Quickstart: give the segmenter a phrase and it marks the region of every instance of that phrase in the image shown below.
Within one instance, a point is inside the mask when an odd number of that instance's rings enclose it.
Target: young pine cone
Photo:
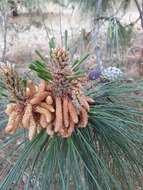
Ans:
[[[29,140],[31,140],[36,136],[37,132],[37,125],[32,115],[30,118],[29,129],[28,134]]]
[[[20,123],[21,117],[18,113],[14,112],[13,111],[10,115],[8,123],[5,129],[5,132],[10,134],[14,134],[15,133],[17,128],[18,128]]]
[[[52,50],[52,58],[55,63],[59,63],[59,65],[61,65],[66,62],[68,61],[69,57],[68,52],[61,48],[56,48]]]
[[[79,124],[81,128],[86,128],[88,123],[88,114],[86,110],[84,109],[86,108],[81,107],[80,112],[80,120]]]
[[[6,129],[5,127],[5,132],[11,134],[15,133],[18,127],[19,128],[24,128],[28,129],[29,139],[30,140],[36,135],[38,130],[37,130],[39,125],[41,128],[45,128],[49,125],[47,124],[52,122],[52,121],[55,110],[53,106],[53,100],[46,89],[47,85],[46,81],[41,81],[39,87],[35,86],[34,82],[30,80],[28,82],[27,80],[26,92],[22,102],[18,100],[16,101],[18,102],[8,104],[5,113],[9,116],[9,120]],[[48,102],[49,104],[46,103]]]
[[[56,109],[56,113],[55,118],[56,116],[55,121],[55,129],[54,127],[55,132],[59,132],[61,129],[63,125],[63,120],[62,105],[62,99],[60,97],[56,97],[55,99]]]

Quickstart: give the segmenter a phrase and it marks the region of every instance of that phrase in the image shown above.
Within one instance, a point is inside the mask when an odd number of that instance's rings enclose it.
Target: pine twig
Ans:
[[[6,57],[7,45],[7,30],[8,32],[7,28],[8,30],[7,21],[7,14],[4,10],[3,15],[3,27],[4,31],[3,40],[3,46],[2,59],[1,58],[2,62],[5,62],[6,61]]]
[[[141,8],[139,3],[138,0],[134,0],[140,15],[141,23],[141,24],[143,30],[143,9]]]

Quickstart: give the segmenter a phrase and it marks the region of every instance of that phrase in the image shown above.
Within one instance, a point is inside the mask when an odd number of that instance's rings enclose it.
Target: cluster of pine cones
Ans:
[[[82,90],[82,86],[80,82],[77,78],[73,80],[69,80],[69,75],[74,74],[71,68],[67,65],[68,57],[68,53],[62,49],[54,49],[53,52],[52,57],[54,65],[54,69],[51,72],[53,79],[52,81],[48,81],[42,80],[38,87],[36,86],[32,80],[27,81],[25,96],[22,101],[19,101],[15,103],[11,103],[7,105],[6,113],[9,117],[8,123],[5,129],[6,132],[11,134],[15,133],[18,128],[24,128],[28,129],[29,139],[31,140],[43,129],[51,136],[56,135],[66,138],[70,137],[76,128],[86,128],[88,124],[88,113],[90,108],[90,104],[94,103],[94,100],[90,96],[85,96]],[[56,69],[56,65],[59,67]]]
[[[9,116],[9,120],[7,125],[5,131],[10,134],[14,134],[18,128],[24,128],[29,130],[29,139],[32,140],[35,136],[42,128],[45,129],[48,135],[52,136],[56,133],[64,138],[68,138],[74,132],[75,128],[80,128],[78,127],[85,128],[88,123],[88,116],[89,106],[88,102],[93,103],[94,101],[89,97],[82,95],[80,98],[81,105],[79,109],[75,106],[73,102],[68,96],[60,97],[54,97],[51,90],[46,81],[42,81],[38,87],[34,85],[33,81],[27,81],[26,95],[25,102],[11,103],[7,105],[7,109],[5,111],[8,116]]]

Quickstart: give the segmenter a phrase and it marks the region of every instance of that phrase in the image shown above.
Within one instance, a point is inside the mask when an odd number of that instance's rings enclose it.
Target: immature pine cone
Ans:
[[[61,48],[56,48],[52,50],[52,57],[53,61],[61,66],[65,64],[69,59],[69,57],[68,52]]]

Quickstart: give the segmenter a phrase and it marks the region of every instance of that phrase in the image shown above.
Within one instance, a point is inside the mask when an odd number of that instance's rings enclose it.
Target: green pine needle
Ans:
[[[87,54],[84,56],[79,60],[77,60],[73,63],[72,68],[75,72],[76,71],[78,70],[80,65],[89,57],[89,54]]]
[[[45,79],[47,81],[52,80],[52,76],[50,72],[48,70],[47,65],[46,67],[45,63],[39,61],[36,61],[32,62],[32,63],[29,67],[30,69],[36,71],[37,75],[43,79]]]

